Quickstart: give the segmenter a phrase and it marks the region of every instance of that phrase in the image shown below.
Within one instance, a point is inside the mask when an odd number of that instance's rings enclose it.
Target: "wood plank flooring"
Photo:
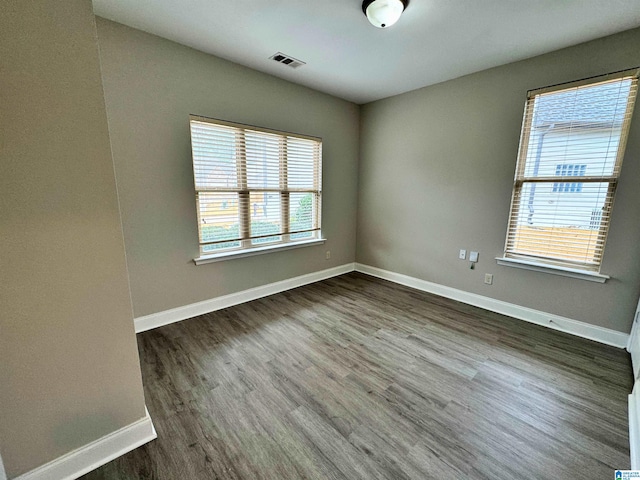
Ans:
[[[626,352],[357,273],[352,273],[167,326],[138,335],[147,405],[158,433],[158,439],[82,477],[86,480],[149,479],[167,480],[188,479],[556,479],[560,478],[609,479],[616,468],[629,469],[627,397],[633,387],[630,360]]]

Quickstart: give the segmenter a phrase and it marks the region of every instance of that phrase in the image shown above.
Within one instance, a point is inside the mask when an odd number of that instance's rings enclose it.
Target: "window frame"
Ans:
[[[594,281],[603,283],[610,277],[600,273],[606,241],[609,231],[613,202],[620,176],[622,161],[624,157],[630,125],[637,94],[637,86],[640,69],[635,68],[538,89],[527,92],[514,180],[503,256],[496,259],[500,265],[510,266]],[[562,163],[566,166],[567,174],[569,164],[580,167],[580,175],[575,175],[575,170],[569,175],[558,175],[547,177],[537,176],[537,171],[532,175],[525,175],[532,131],[533,113],[536,100],[540,95],[565,91],[579,87],[592,86],[629,77],[631,81],[624,118],[620,128],[620,136],[612,175],[586,175],[586,167],[582,168],[582,163],[565,157],[563,162],[557,166],[562,171]],[[596,245],[601,245],[594,254],[594,263],[572,261],[549,256],[535,255],[518,252],[515,246],[521,205],[520,200],[525,184],[531,184],[534,192],[536,184],[543,184],[552,182],[552,191],[556,193],[581,194],[583,184],[596,182],[609,184],[605,197],[603,211],[600,220]],[[589,227],[593,226],[594,218],[593,213]]]
[[[282,131],[196,115],[189,115],[191,150],[198,229],[199,256],[193,260],[198,265],[217,261],[321,244],[326,242],[321,233],[322,207],[322,138]],[[196,170],[196,155],[194,145],[193,122],[231,129],[234,133],[233,147],[235,163],[234,168],[238,183],[229,187],[211,186],[205,187],[199,186]],[[237,194],[238,238],[212,241],[203,241],[203,223],[201,195],[213,192]],[[247,164],[247,131],[258,135],[267,134],[278,141],[278,187],[253,188],[249,184],[249,172]],[[271,233],[267,235],[251,235],[252,214],[251,195],[260,193],[267,195],[279,195],[279,218],[281,229],[280,233]],[[288,169],[293,160],[288,151],[289,139],[312,142],[313,151],[312,160],[313,188],[301,187],[290,187],[288,179]],[[291,194],[308,193],[312,195],[311,229],[291,230],[290,204]],[[223,247],[218,250],[206,251],[207,246],[238,241],[239,246]],[[278,237],[278,240],[262,243],[256,243],[257,239]],[[311,235],[301,238],[291,237],[309,232]]]

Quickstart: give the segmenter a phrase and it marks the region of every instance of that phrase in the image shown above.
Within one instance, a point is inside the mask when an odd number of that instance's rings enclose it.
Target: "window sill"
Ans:
[[[496,260],[498,265],[524,269],[579,279],[600,283],[604,283],[611,277],[599,273],[580,270],[557,266],[549,265],[518,259],[501,257],[497,257]]]
[[[227,260],[253,256],[274,252],[323,244],[326,242],[326,239],[322,238],[295,242],[283,243],[248,249],[244,249],[214,254],[204,255],[194,259],[194,264],[199,265]]]

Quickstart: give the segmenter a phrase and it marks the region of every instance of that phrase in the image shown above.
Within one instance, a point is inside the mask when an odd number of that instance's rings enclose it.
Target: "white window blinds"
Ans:
[[[638,70],[634,70],[592,79],[529,92],[525,108],[504,256],[569,268],[599,272],[607,236],[615,192],[620,172],[637,89]]]
[[[321,222],[321,166],[322,144],[320,139],[199,117],[191,116],[190,121],[193,163],[198,219],[200,249],[203,255],[236,249],[248,249],[276,243],[286,243],[319,238]]]

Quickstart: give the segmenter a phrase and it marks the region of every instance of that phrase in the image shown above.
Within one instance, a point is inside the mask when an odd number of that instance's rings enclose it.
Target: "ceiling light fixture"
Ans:
[[[407,6],[409,1],[410,0],[364,0],[362,7],[364,13],[372,25],[379,28],[386,28],[396,23]]]

